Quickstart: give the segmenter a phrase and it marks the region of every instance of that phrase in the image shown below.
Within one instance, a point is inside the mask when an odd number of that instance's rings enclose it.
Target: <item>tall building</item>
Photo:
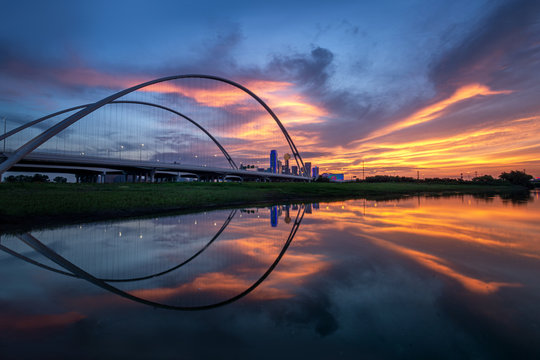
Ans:
[[[270,155],[270,168],[272,173],[277,173],[278,168],[278,164],[277,163],[278,159],[277,150],[271,150]]]
[[[284,169],[283,172],[285,174],[289,174],[289,160],[291,157],[287,152],[284,156],[284,160],[285,164],[283,168]]]
[[[311,174],[311,162],[305,162],[305,175],[310,176]],[[304,175],[303,173],[302,175]]]
[[[314,178],[318,178],[319,174],[319,167],[315,166],[312,169],[312,177]]]
[[[271,209],[270,219],[271,221],[271,227],[277,227],[278,223],[278,207],[276,206],[272,206]]]
[[[292,175],[298,175],[298,168],[297,166],[293,166],[291,167]]]
[[[281,160],[277,160],[277,165],[275,173],[281,174],[282,172],[282,165],[283,167]]]

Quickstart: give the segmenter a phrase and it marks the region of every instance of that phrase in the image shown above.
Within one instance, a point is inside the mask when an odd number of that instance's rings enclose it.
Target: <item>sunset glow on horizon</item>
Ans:
[[[57,8],[38,37],[33,31],[23,31],[11,20],[2,23],[0,70],[0,116],[6,119],[7,130],[50,113],[76,105],[94,102],[122,89],[160,77],[181,74],[210,74],[233,80],[253,91],[274,111],[289,132],[305,161],[319,167],[321,173],[345,173],[346,178],[379,175],[467,178],[487,174],[497,177],[503,171],[524,170],[536,177],[540,176],[540,106],[538,102],[540,65],[540,30],[535,17],[540,11],[534,2],[467,3],[463,1],[450,4],[444,2],[403,4],[346,2],[330,9],[328,4],[309,5],[312,9],[302,17],[279,28],[260,28],[270,14],[278,19],[282,18],[280,5],[269,5],[266,13],[243,3],[239,15],[219,5],[204,17],[186,18],[182,21],[163,20],[173,31],[163,31],[155,24],[144,31],[131,25],[123,29],[124,8],[107,5],[107,13],[121,14],[115,23],[99,22],[99,18],[88,18],[76,5]],[[140,90],[175,103],[175,97],[207,108],[221,110],[242,119],[238,124],[220,127],[218,137],[223,138],[230,153],[243,156],[256,149],[257,163],[266,163],[269,152],[276,146],[278,128],[272,118],[247,94],[227,84],[186,84],[166,82]],[[132,17],[142,16],[149,10],[145,4],[137,4],[128,9]],[[164,2],[156,12],[178,13],[177,4]],[[152,143],[153,132],[139,135],[139,143]],[[23,9],[13,3],[10,7],[14,20]],[[131,40],[120,47],[113,46],[120,35]],[[207,21],[217,14],[222,21],[211,27]],[[64,31],[72,20],[77,31]],[[278,148],[280,158],[290,150]],[[304,9],[301,1],[293,8]],[[417,15],[420,7],[426,16]],[[39,25],[44,20],[31,18]],[[378,13],[378,21],[369,15]],[[175,33],[183,35],[179,42]]]

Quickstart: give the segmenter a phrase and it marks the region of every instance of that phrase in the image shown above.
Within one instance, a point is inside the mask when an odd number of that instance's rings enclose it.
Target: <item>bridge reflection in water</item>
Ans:
[[[205,213],[112,223],[73,226],[60,229],[6,236],[1,239],[0,250],[41,268],[65,276],[83,279],[99,287],[124,298],[150,306],[174,310],[205,310],[229,304],[251,293],[272,273],[284,255],[296,234],[306,211],[306,205],[287,205],[270,207]],[[280,296],[280,289],[264,289],[259,296]],[[280,215],[283,219],[281,226],[277,226]]]
[[[357,359],[359,354],[384,359],[406,358],[477,358],[482,359],[539,358],[540,288],[537,281],[540,268],[540,205],[537,192],[525,197],[488,196],[410,197],[384,201],[363,199],[314,205],[247,209],[67,227],[55,230],[34,231],[30,236],[3,236],[0,242],[13,255],[0,251],[3,279],[0,294],[0,346],[2,358],[73,358],[83,353],[82,358],[264,358]],[[174,311],[156,308],[205,309],[236,300],[240,300],[210,311]],[[36,266],[48,266],[51,271]]]

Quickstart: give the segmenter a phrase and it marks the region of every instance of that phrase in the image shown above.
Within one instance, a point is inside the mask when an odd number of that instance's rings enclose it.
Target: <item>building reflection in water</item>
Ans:
[[[3,237],[0,250],[41,268],[66,276],[84,279],[119,296],[151,306],[179,310],[201,310],[224,305],[244,297],[261,284],[276,267],[294,238],[305,212],[305,205],[296,205],[295,218],[291,225],[290,204],[268,208],[241,209],[239,220],[235,220],[236,210],[230,211],[224,220],[225,211],[106,224],[82,225],[49,231],[39,232],[35,235],[29,233]],[[259,297],[288,296],[275,289],[270,291],[258,293]],[[251,266],[247,272],[245,261],[238,261],[249,254]],[[270,211],[270,232],[264,225]],[[246,253],[241,247],[255,248],[259,251]],[[278,217],[284,217],[284,225],[278,229]],[[254,232],[245,232],[247,228],[256,228]],[[264,240],[257,240],[257,236],[263,236]],[[180,271],[188,273],[179,275]]]
[[[220,357],[220,347],[207,346],[209,339],[225,339],[235,350],[247,344],[256,344],[246,357],[255,358],[263,347],[267,357],[281,356],[285,351],[296,357],[330,358],[339,353],[344,358],[358,358],[358,353],[379,358],[452,358],[528,358],[540,356],[538,343],[540,321],[538,275],[540,271],[540,204],[537,193],[520,197],[490,196],[412,197],[390,200],[362,199],[321,204],[280,206],[194,214],[171,217],[74,226],[33,232],[32,237],[1,236],[1,246],[13,254],[0,254],[4,278],[0,314],[0,347],[2,336],[10,338],[9,349],[20,350],[26,332],[32,330],[40,333],[42,346],[61,347],[76,331],[92,337],[92,349],[110,349],[108,334],[125,332],[131,338],[150,329],[157,334],[171,333],[171,339],[153,347],[157,352],[177,344],[180,350],[195,349],[185,357]],[[128,299],[157,307],[180,308],[205,308],[228,303],[216,310],[190,313],[155,312]],[[54,342],[50,329],[64,329],[64,337]],[[75,269],[41,248],[40,244],[80,269]],[[15,252],[33,266],[14,257]],[[78,350],[81,342],[71,341]],[[47,271],[35,266],[49,266]]]

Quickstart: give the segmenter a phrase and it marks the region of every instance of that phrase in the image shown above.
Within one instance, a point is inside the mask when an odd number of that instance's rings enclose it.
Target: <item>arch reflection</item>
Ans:
[[[178,269],[192,261],[207,249],[221,234],[229,224],[234,217],[237,211],[233,209],[219,230],[203,247],[187,259],[174,266],[162,271],[143,276],[117,279],[97,277],[100,280],[108,282],[132,282],[145,280],[164,275]],[[12,255],[32,264],[53,272],[68,276],[80,278],[76,274],[60,270],[44,264],[14,251],[0,244],[0,249]],[[35,249],[33,245],[35,243],[30,239],[36,239],[28,233],[21,235],[16,235],[19,239],[29,246]]]
[[[304,206],[299,206],[294,222],[291,224],[290,231],[283,232],[287,236],[276,257],[264,271],[261,275],[240,291],[222,300],[213,301],[207,304],[199,305],[177,305],[149,299],[140,294],[144,294],[145,290],[125,290],[110,283],[124,283],[155,279],[170,273],[191,262],[196,258],[204,261],[204,256],[199,256],[211,247],[224,232],[236,214],[236,210],[231,212],[221,227],[216,233],[205,245],[184,261],[168,269],[143,276],[120,278],[113,278],[99,277],[77,265],[30,233],[21,234],[16,237],[30,247],[38,254],[42,255],[49,261],[61,267],[60,269],[35,260],[0,243],[0,249],[9,254],[41,268],[63,275],[83,279],[99,287],[124,298],[147,305],[159,308],[188,311],[209,309],[229,304],[249,294],[261,284],[274,270],[284,255],[296,234],[304,215],[305,210]],[[234,242],[233,238],[223,240]],[[260,240],[264,241],[264,233]],[[238,227],[238,223],[232,227]]]

